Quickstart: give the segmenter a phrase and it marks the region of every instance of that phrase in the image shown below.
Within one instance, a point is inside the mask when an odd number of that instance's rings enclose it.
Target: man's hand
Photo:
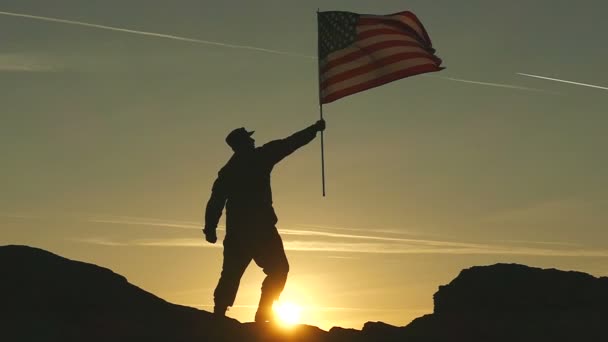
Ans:
[[[204,228],[203,231],[206,241],[208,241],[210,243],[215,244],[217,241],[216,229],[212,229]]]
[[[326,125],[325,120],[321,119],[314,124],[314,125],[318,132],[319,131],[324,131],[326,127]]]

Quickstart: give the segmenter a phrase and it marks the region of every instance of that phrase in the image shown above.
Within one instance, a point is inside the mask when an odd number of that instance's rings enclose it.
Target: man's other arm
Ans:
[[[272,141],[262,146],[262,148],[269,162],[274,165],[299,148],[307,144],[316,137],[316,133],[325,129],[325,120],[319,120],[314,124],[302,130],[297,132],[286,138]]]
[[[203,230],[207,241],[214,244],[217,240],[216,229],[227,199],[227,195],[224,178],[220,174],[213,184],[212,193],[206,207],[205,216],[205,226]]]

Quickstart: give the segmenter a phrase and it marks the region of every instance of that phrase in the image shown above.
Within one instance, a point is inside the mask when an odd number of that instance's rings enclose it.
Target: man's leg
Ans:
[[[263,282],[261,297],[255,319],[258,322],[268,321],[272,320],[272,304],[278,299],[284,288],[289,270],[289,266],[281,238],[277,230],[273,226],[273,231],[262,241],[259,242],[255,249],[253,258],[257,265],[263,268],[266,277]]]
[[[241,248],[237,245],[228,244],[224,243],[224,256],[222,270],[220,278],[214,293],[214,300],[215,304],[214,313],[219,315],[224,316],[227,308],[233,305],[239,286],[241,278],[252,258],[247,249]]]

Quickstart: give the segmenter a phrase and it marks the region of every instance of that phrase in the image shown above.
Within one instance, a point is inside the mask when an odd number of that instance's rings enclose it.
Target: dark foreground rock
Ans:
[[[409,341],[413,342],[446,341],[591,341],[608,340],[608,277],[596,278],[586,273],[535,268],[516,264],[498,264],[490,266],[478,266],[463,270],[449,285],[440,286],[434,297],[434,313],[416,319],[405,327],[392,327],[379,323],[367,323],[362,332],[368,336],[381,336],[386,341]]]
[[[445,341],[449,340],[466,341],[580,341],[604,340],[608,338],[606,326],[608,322],[608,277],[599,278],[580,272],[569,272],[552,269],[543,269],[514,264],[497,264],[490,266],[479,266],[463,270],[450,284],[439,287],[439,291],[434,295],[434,313],[414,320],[405,330],[405,335],[412,341]]]
[[[232,319],[218,319],[208,312],[169,303],[131,284],[123,277],[105,268],[64,258],[43,250],[24,246],[1,246],[0,254],[0,340],[5,341],[420,341],[581,341],[605,340],[608,332],[604,327],[608,321],[608,278],[596,278],[584,273],[547,270],[512,264],[502,264],[466,269],[448,285],[442,286],[435,295],[435,312],[417,319],[405,327],[396,327],[380,322],[367,322],[362,330],[334,328],[327,332],[315,327],[302,325],[286,330],[266,324],[242,323]]]
[[[0,309],[1,334],[10,338],[3,341],[123,341],[127,340],[182,341],[204,340],[209,337],[219,341],[225,336],[240,338],[240,324],[233,320],[214,320],[211,313],[169,303],[127,282],[124,277],[104,268],[81,262],[69,260],[43,250],[22,246],[0,246],[0,270],[1,274],[0,291],[2,298]]]

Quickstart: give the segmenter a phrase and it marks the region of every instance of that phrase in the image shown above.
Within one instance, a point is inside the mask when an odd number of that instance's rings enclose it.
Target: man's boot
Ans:
[[[215,316],[220,317],[225,317],[226,312],[227,310],[227,306],[219,305],[215,305],[214,308],[213,312]]]
[[[274,302],[274,298],[268,294],[262,293],[258,307],[258,309],[255,315],[255,322],[270,322],[274,320],[274,316],[272,306]]]

